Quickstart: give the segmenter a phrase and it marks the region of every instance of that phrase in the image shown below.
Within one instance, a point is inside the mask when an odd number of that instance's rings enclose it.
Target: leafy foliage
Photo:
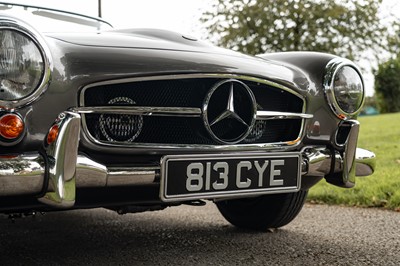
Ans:
[[[375,89],[377,96],[377,100],[379,109],[381,113],[400,112],[400,57],[397,57],[379,65],[375,77]]]
[[[387,46],[390,35],[385,26],[381,25],[378,15],[378,10],[382,0],[354,0],[342,1],[320,0],[216,0],[210,10],[203,14],[202,19],[211,35],[212,39],[217,39],[220,45],[247,53],[254,54],[268,52],[291,51],[305,51],[309,50],[332,53],[351,59],[359,59],[362,51]]]

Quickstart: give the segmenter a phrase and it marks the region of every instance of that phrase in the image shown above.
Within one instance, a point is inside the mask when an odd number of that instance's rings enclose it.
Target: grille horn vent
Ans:
[[[143,117],[139,115],[117,114],[101,114],[99,118],[99,127],[101,132],[106,139],[111,142],[131,142],[135,140],[139,135],[142,130],[143,126]],[[135,105],[135,102],[131,99],[127,97],[116,97],[108,102],[109,105],[122,105],[124,106]]]

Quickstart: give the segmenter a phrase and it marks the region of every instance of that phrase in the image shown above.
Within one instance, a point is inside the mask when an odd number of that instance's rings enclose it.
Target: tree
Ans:
[[[362,51],[373,49],[375,51],[383,47],[388,47],[388,39],[390,34],[386,27],[380,23],[378,12],[382,0],[353,0],[343,1],[321,0],[215,0],[210,10],[203,13],[202,20],[206,25],[212,39],[216,39],[221,46],[251,54],[284,51],[316,51],[332,53],[357,61],[362,55]]]
[[[379,65],[375,75],[375,91],[377,95],[377,100],[379,109],[381,113],[398,112],[400,111],[400,57],[391,59],[384,63]]]

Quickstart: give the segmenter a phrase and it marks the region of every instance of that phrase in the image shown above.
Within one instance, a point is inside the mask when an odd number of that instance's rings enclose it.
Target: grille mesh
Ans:
[[[191,78],[189,79],[154,80],[97,86],[88,88],[84,92],[84,106],[108,106],[116,98],[127,98],[132,100],[135,106],[160,107],[187,107],[202,108],[204,99],[209,91],[222,78]],[[205,127],[201,117],[189,117],[143,116],[143,123],[140,134],[133,140],[127,141],[112,140],[103,134],[101,128],[101,114],[85,114],[86,129],[93,138],[102,143],[135,144],[149,144],[172,145],[177,144],[200,145],[221,145],[211,138]],[[303,101],[287,91],[261,83],[241,80],[250,88],[255,96],[258,110],[301,113],[303,108]],[[295,140],[299,135],[302,123],[301,119],[272,120],[262,121],[258,120],[249,136],[238,144],[257,144],[290,141]],[[132,116],[133,121],[141,116]]]

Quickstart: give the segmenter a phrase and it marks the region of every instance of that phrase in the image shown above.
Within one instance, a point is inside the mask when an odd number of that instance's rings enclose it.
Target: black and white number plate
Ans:
[[[295,153],[275,153],[261,154],[253,153],[249,154],[209,155],[173,155],[163,157],[161,161],[161,187],[160,196],[163,201],[172,201],[211,198],[244,196],[249,196],[263,194],[285,192],[297,192],[300,188],[300,175],[301,157],[300,153]]]

